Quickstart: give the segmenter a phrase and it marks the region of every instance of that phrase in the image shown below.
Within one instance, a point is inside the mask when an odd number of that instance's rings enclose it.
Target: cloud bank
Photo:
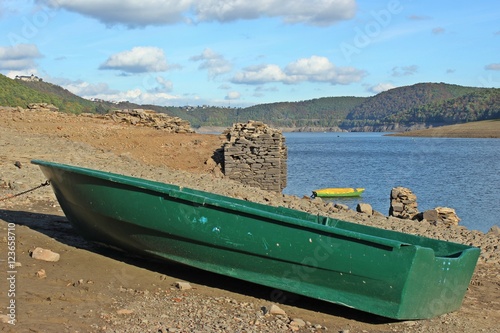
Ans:
[[[135,73],[158,72],[166,71],[170,68],[168,64],[163,50],[156,47],[133,47],[131,50],[120,52],[110,56],[104,63],[100,65],[99,69],[121,70],[126,73]]]
[[[197,23],[214,21],[225,22],[240,20],[249,20],[264,17],[279,17],[286,23],[301,23],[319,26],[328,26],[343,20],[351,19],[356,13],[356,0],[299,0],[288,2],[280,0],[256,0],[252,1],[242,0],[146,0],[139,1],[133,0],[110,0],[106,1],[94,0],[36,0],[36,3],[56,9],[61,9],[77,13],[94,18],[106,25],[122,24],[131,28],[153,25],[164,25],[182,22],[193,22]]]
[[[208,48],[202,52],[202,54],[191,57],[190,60],[200,62],[199,69],[207,70],[210,78],[214,78],[219,75],[232,71],[232,64],[221,55]]]
[[[41,58],[42,56],[39,51],[37,46],[32,44],[19,44],[12,46],[0,47],[0,70],[23,70],[30,69],[36,67],[35,60],[37,58]]]
[[[302,82],[324,82],[334,84],[348,84],[359,81],[367,74],[365,71],[357,69],[353,67],[336,67],[328,58],[319,56],[311,56],[313,57],[299,59],[287,65],[282,69],[277,65],[271,64],[251,66],[244,69],[243,71],[236,73],[232,80],[233,83],[248,84],[261,84],[274,82],[278,82],[286,84],[296,84]]]

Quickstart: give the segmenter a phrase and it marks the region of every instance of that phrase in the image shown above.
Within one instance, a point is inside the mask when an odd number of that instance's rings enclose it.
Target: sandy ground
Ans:
[[[440,231],[428,226],[397,225],[398,221],[346,212],[338,216],[358,223],[379,224],[384,227],[450,239],[483,247],[484,251],[460,310],[429,320],[397,322],[327,303],[292,295],[278,305],[286,312],[286,319],[263,316],[261,309],[272,303],[271,290],[248,283],[214,275],[172,263],[158,262],[107,249],[84,240],[70,227],[48,186],[17,197],[10,196],[42,184],[45,179],[36,166],[29,163],[30,159],[43,159],[117,172],[204,189],[244,198],[248,190],[223,178],[214,178],[214,165],[206,162],[221,145],[218,135],[196,134],[168,134],[153,129],[125,126],[105,120],[48,113],[23,113],[0,109],[0,266],[0,320],[9,321],[9,302],[15,300],[16,325],[0,323],[0,332],[278,332],[478,332],[500,332],[499,235],[467,231],[462,228]],[[49,249],[62,255],[58,262],[48,262],[32,259],[29,254],[36,247]],[[16,252],[15,283],[11,284],[7,254],[11,233],[15,235]],[[274,194],[255,190],[255,201],[268,202],[276,199]],[[322,207],[320,203],[298,198],[279,198],[288,201],[297,200],[299,206]],[[180,290],[174,286],[176,281],[188,281],[194,288],[190,290]],[[287,319],[300,318],[307,323],[299,328],[289,325]],[[8,295],[12,287],[15,295]]]

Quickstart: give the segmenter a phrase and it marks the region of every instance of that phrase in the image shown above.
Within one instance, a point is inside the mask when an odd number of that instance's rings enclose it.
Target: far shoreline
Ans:
[[[451,125],[412,131],[388,134],[388,136],[424,137],[462,138],[500,138],[500,119],[494,119],[492,120],[486,120],[482,121]]]
[[[491,120],[486,120],[482,121],[436,127],[432,128],[402,132],[394,132],[384,135],[389,136],[422,137],[432,137],[455,138],[500,138],[500,119],[495,119]],[[307,128],[279,128],[283,132],[338,132],[343,131],[339,129],[337,130],[331,130],[334,128],[316,128],[311,127]],[[195,130],[198,134],[222,134],[228,127],[218,126],[203,126]]]

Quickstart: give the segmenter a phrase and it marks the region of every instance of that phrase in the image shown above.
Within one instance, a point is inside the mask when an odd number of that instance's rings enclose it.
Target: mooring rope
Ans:
[[[51,185],[49,180],[46,180],[45,182],[35,187],[25,191],[16,194],[10,195],[5,196],[7,197],[1,198],[0,197],[0,201],[3,201],[17,197],[25,194],[36,190],[45,186]]]

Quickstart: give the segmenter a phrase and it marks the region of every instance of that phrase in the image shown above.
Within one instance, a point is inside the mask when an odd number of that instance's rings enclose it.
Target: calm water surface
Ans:
[[[469,228],[486,232],[494,225],[500,225],[500,139],[423,138],[395,137],[385,136],[381,133],[284,133],[288,150],[288,184],[283,193],[297,196],[310,195],[314,189],[326,187],[365,187],[365,192],[361,198],[336,198],[331,201],[345,204],[354,210],[359,202],[370,203],[375,210],[387,215],[389,209],[391,188],[400,186],[409,188],[416,194],[420,211],[442,206],[454,208],[461,219],[460,224]]]

